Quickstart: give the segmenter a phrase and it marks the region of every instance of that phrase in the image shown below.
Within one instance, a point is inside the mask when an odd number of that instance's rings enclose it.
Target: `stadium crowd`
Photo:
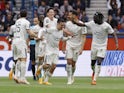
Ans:
[[[30,7],[31,10],[28,11],[32,11],[32,17],[31,19],[40,15],[46,15],[46,10],[50,7],[54,7],[55,13],[56,13],[55,17],[58,18],[62,17],[63,18],[66,20],[67,19],[67,15],[70,10],[75,9],[78,13],[79,19],[85,22],[89,21],[88,16],[86,14],[86,8],[90,8],[90,0],[29,0],[30,5],[31,9]],[[17,7],[16,5],[16,1],[14,0],[0,0],[0,33],[4,34],[8,34],[10,29],[10,26],[14,24],[18,14],[15,11]],[[124,32],[124,0],[107,0],[108,15],[108,19],[106,21],[112,26],[115,31],[120,32]],[[22,3],[21,9],[26,8]],[[21,0],[24,1],[26,0]]]

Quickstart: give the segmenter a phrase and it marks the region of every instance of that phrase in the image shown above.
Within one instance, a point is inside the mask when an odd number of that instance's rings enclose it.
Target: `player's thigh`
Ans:
[[[39,47],[38,50],[38,56],[40,57],[44,57],[45,53],[45,47]]]
[[[92,47],[91,50],[91,60],[96,60],[97,59],[97,55],[98,49]]]
[[[17,52],[18,58],[26,58],[27,56],[27,45],[25,44],[19,44],[21,45],[16,45],[17,49]]]
[[[30,60],[35,61],[35,45],[30,45]]]
[[[15,43],[14,45],[13,43],[12,48],[13,59],[16,60],[18,59],[17,49]]]
[[[55,53],[52,57],[53,61],[52,64],[58,64],[59,56],[56,54]]]
[[[75,61],[76,62],[79,56],[79,52],[81,48],[80,46],[78,47],[76,47],[73,51],[73,61]]]
[[[51,65],[53,60],[52,57],[52,55],[45,55],[45,59],[44,57],[45,61],[44,59],[45,63],[46,64],[47,64]]]
[[[73,58],[73,50],[70,46],[66,46],[66,59],[70,59]]]
[[[104,48],[100,49],[98,49],[97,56],[98,57],[104,58],[106,54],[106,49]]]

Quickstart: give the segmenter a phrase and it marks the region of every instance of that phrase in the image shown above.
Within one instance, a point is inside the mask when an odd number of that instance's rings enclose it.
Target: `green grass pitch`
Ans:
[[[16,84],[13,80],[9,80],[6,76],[6,78],[2,77],[0,77],[0,93],[124,93],[124,77],[102,77],[98,78],[97,83],[97,85],[93,85],[89,84],[91,83],[91,78],[87,77],[75,77],[75,81],[73,85],[68,85],[66,84],[67,80],[66,77],[52,77],[50,80],[50,82],[54,85],[49,86],[45,85],[40,85],[39,86],[38,81],[33,81],[32,78],[27,78],[28,80],[31,84],[29,85],[20,84]]]

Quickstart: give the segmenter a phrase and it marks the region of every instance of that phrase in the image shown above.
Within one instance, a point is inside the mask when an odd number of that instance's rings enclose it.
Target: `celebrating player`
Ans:
[[[69,85],[73,83],[74,81],[74,74],[76,66],[76,62],[78,58],[79,55],[82,54],[83,48],[84,48],[84,44],[86,39],[86,34],[85,36],[86,32],[86,28],[84,27],[77,26],[77,25],[73,23],[73,20],[75,20],[79,22],[82,22],[80,21],[79,21],[77,12],[74,10],[69,12],[69,16],[68,16],[70,20],[70,21],[67,22],[65,28],[70,32],[69,34],[71,33],[73,37],[67,41],[66,42],[66,55],[67,63],[66,68],[68,80],[67,84],[69,84]]]
[[[110,25],[106,22],[104,22],[104,17],[102,13],[101,12],[97,12],[94,14],[93,21],[88,22],[84,24],[82,23],[80,23],[75,21],[76,24],[80,26],[86,26],[88,30],[89,29],[91,31],[92,31],[93,38],[92,42],[91,51],[91,67],[93,71],[92,77],[92,81],[91,83],[92,85],[96,85],[96,80],[100,73],[101,68],[101,64],[104,59],[106,53],[107,45],[108,38],[108,34],[112,34],[114,37],[114,38],[116,45],[116,49],[118,49],[118,40],[116,34]]]
[[[29,30],[30,28],[30,22],[26,19],[27,13],[27,11],[25,10],[21,10],[20,13],[20,17],[16,22],[15,24],[16,28],[14,35],[13,48],[14,49],[16,53],[15,54],[17,57],[18,58],[17,61],[15,69],[16,69],[15,72],[14,80],[18,83],[29,84],[31,84],[26,80],[25,76],[26,70],[26,66],[27,50],[27,40],[26,42],[27,38],[27,33],[29,33],[29,35],[36,37],[37,37],[33,32]],[[20,72],[20,76],[18,78],[18,72]]]

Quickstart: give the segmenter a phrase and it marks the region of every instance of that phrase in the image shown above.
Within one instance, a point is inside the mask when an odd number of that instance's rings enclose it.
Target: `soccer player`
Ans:
[[[27,33],[32,36],[37,37],[31,30],[30,32],[30,22],[26,19],[27,13],[27,11],[25,10],[21,10],[20,13],[20,17],[16,22],[15,24],[16,28],[14,34],[13,49],[15,50],[16,54],[15,54],[17,57],[18,58],[17,61],[15,69],[16,69],[15,72],[14,80],[18,83],[29,84],[31,84],[26,80],[25,76],[26,70],[26,66],[27,50],[27,40],[26,42],[27,38]],[[20,75],[18,78],[18,74],[20,71]]]
[[[10,43],[11,45],[12,43],[12,50],[14,50],[13,47],[13,38],[14,40],[13,36],[16,28],[15,24],[11,26],[10,29],[9,36],[7,38]],[[15,55],[14,56],[15,51],[12,51],[13,55],[13,59],[14,63],[13,62],[12,67],[9,73],[9,79],[12,79],[13,75],[14,72],[15,74],[15,65],[17,61],[17,59]]]
[[[55,16],[55,13],[53,8],[50,8],[46,11],[47,15],[44,19],[44,23],[43,24],[45,28],[54,28],[52,27],[56,28],[57,24],[57,19],[53,16]]]
[[[38,24],[40,28],[37,35],[38,35],[37,42],[37,49],[36,47],[37,51],[38,65],[37,72],[36,70],[36,75],[39,79],[39,84],[42,84],[42,67],[44,60],[45,50],[46,42],[44,33],[45,29],[43,27],[43,23],[44,17],[43,16],[39,16],[38,21],[39,19],[39,24]]]
[[[36,62],[35,58],[37,56],[35,54],[36,52],[35,51],[36,41],[34,37],[29,36],[30,42],[30,55],[31,65],[33,77],[34,80],[36,80],[35,71],[35,67],[36,63],[35,60]],[[37,17],[36,16],[33,20],[33,24],[35,25],[31,26],[31,31],[34,31],[36,35],[38,32],[35,31],[35,26],[39,24],[39,21]]]
[[[82,53],[84,46],[86,38],[85,32],[86,34],[86,29],[87,28],[78,26],[72,22],[74,21],[72,20],[75,20],[82,23],[78,18],[78,15],[76,11],[74,10],[72,11],[70,11],[68,16],[70,20],[69,22],[68,20],[65,26],[66,29],[71,33],[72,33],[72,35],[73,37],[67,41],[66,42],[66,55],[67,63],[66,68],[68,80],[67,84],[69,85],[73,83],[74,81],[74,74],[76,66],[76,62],[78,58],[79,55],[82,54]]]
[[[92,21],[85,23],[80,23],[75,21],[75,25],[76,24],[80,26],[86,26],[88,30],[89,29],[90,30],[93,36],[92,38],[93,38],[92,42],[91,51],[91,68],[93,71],[92,76],[92,80],[91,84],[94,85],[96,85],[96,80],[100,73],[102,61],[103,61],[106,53],[107,48],[108,34],[112,34],[114,37],[114,38],[116,45],[116,49],[118,49],[118,40],[116,34],[110,25],[106,22],[104,22],[104,17],[102,13],[100,12],[96,12],[93,17],[93,21]]]
[[[56,67],[57,62],[58,64],[59,49],[59,42],[62,38],[62,40],[67,40],[71,37],[63,37],[63,32],[62,30],[64,26],[64,22],[65,24],[64,20],[60,19],[58,19],[57,23],[57,27],[55,28],[47,28],[46,31],[47,35],[46,39],[47,41],[45,55],[45,63],[43,67],[45,70],[45,77],[43,83],[43,84],[47,85],[51,85],[52,84],[48,82],[50,77],[51,77]]]
[[[14,64],[13,62],[12,67],[9,73],[9,79],[11,80],[13,78],[13,74],[15,74],[15,67],[17,60],[17,55],[16,57],[15,52],[13,48],[13,43],[14,37],[13,39],[14,35],[14,32],[16,32],[16,28],[15,24],[10,27],[9,36],[7,38],[10,44],[12,44],[12,48],[13,60]],[[21,18],[20,17],[19,13],[17,16],[17,19]]]

